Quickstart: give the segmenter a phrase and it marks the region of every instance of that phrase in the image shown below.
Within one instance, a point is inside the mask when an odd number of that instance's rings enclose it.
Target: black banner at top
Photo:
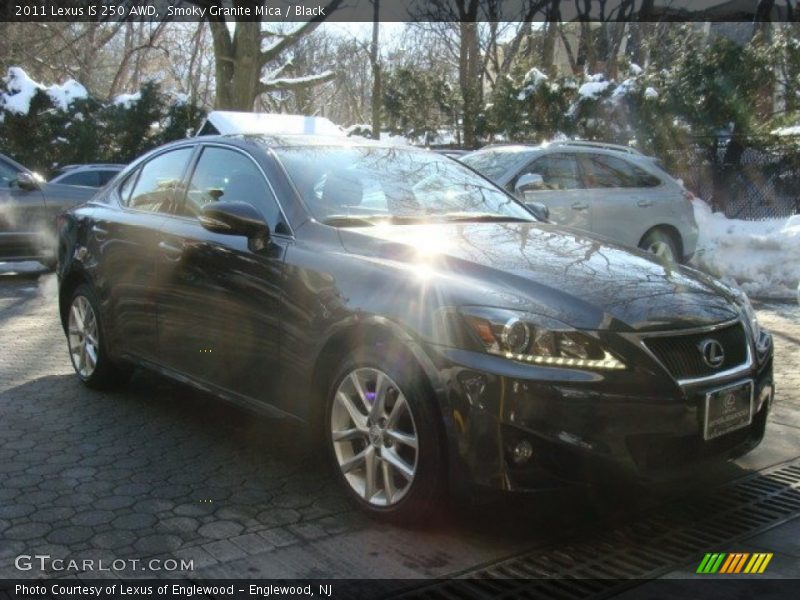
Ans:
[[[374,2],[378,2],[379,20],[383,22],[450,21],[466,22],[519,21],[795,21],[800,19],[797,0],[6,0],[0,10],[0,21],[14,22],[51,21],[92,21],[105,22],[127,20],[195,22],[209,19],[234,21],[297,22],[324,19],[337,22],[372,22],[375,14]]]

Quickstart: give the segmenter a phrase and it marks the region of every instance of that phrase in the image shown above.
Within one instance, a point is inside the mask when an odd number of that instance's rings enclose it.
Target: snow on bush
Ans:
[[[589,81],[580,86],[578,93],[581,97],[590,98],[596,98],[606,91],[611,84],[611,82],[606,80],[604,74],[597,74],[589,76]]]
[[[118,95],[112,99],[112,103],[117,106],[120,106],[126,109],[130,109],[134,104],[138,103],[141,99],[141,92],[137,92],[135,93],[126,93]]]
[[[548,76],[537,68],[533,68],[527,72],[523,79],[523,87],[516,98],[521,101],[525,100],[531,96],[537,89],[540,85],[548,81]]]
[[[7,92],[0,92],[0,109],[19,114],[27,114],[30,109],[30,104],[37,92],[41,91],[47,94],[55,106],[65,112],[74,100],[88,97],[88,92],[84,86],[72,79],[68,79],[65,83],[45,86],[35,81],[20,67],[10,67],[2,82]]]
[[[775,135],[784,136],[795,136],[800,135],[800,125],[794,125],[792,126],[784,127],[773,130],[771,133]]]
[[[768,297],[793,297],[800,281],[800,215],[779,219],[752,221],[729,219],[721,213],[712,213],[711,208],[703,200],[693,200],[694,212],[699,229],[697,251],[692,261],[699,268],[730,283],[736,284],[751,296]]]

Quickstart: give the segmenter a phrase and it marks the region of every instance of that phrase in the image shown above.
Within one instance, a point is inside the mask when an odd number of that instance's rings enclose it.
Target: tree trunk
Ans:
[[[750,43],[755,49],[765,52],[771,41],[772,33],[771,14],[774,8],[775,0],[760,0],[756,12],[756,18]],[[755,110],[759,117],[764,120],[768,120],[771,116],[773,111],[775,88],[774,71],[768,82],[760,87],[757,94]]]
[[[631,33],[629,47],[629,55],[632,62],[640,66],[645,67],[649,61],[646,42],[653,33],[655,29],[653,22],[654,0],[643,0],[640,8],[638,14],[637,22],[631,22]]]
[[[237,22],[232,41],[229,34],[227,26],[224,22],[210,21],[215,53],[215,70],[217,85],[217,95],[215,105],[216,109],[247,111],[251,111],[259,91],[259,77],[261,72],[260,51],[261,36],[260,31],[260,22]]]
[[[370,48],[370,60],[373,80],[372,85],[371,107],[372,129],[372,139],[380,140],[381,124],[382,88],[382,82],[381,65],[379,52],[380,6],[380,0],[372,0],[373,4],[373,21],[372,42]]]
[[[474,22],[460,22],[460,29],[461,37],[459,63],[459,81],[463,104],[462,126],[464,135],[464,146],[471,148],[477,146],[477,120],[481,104],[480,52],[478,34],[478,23]]]
[[[549,76],[553,77],[557,75],[555,64],[555,46],[559,31],[560,12],[559,5],[561,0],[553,0],[550,5],[546,14],[545,33],[542,48],[542,63],[543,69]]]

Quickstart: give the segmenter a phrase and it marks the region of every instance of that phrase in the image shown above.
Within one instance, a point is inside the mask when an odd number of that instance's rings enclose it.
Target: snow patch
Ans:
[[[596,98],[605,91],[611,83],[607,81],[592,80],[580,86],[577,93],[584,98]]]
[[[659,96],[659,92],[652,87],[647,87],[644,93],[645,100],[646,99],[657,99]]]
[[[518,95],[517,99],[521,101],[525,100],[531,96],[539,87],[539,86],[548,81],[548,76],[537,68],[533,68],[527,72],[523,79],[523,88]]]
[[[328,79],[333,75],[333,71],[327,70],[318,74],[288,78],[283,78],[265,79],[261,81],[264,85],[273,86],[285,86],[300,85]]]
[[[88,98],[88,92],[85,87],[73,79],[69,79],[61,85],[55,84],[46,89],[48,95],[55,105],[63,111],[66,111],[74,100]]]
[[[698,246],[692,263],[703,270],[727,282],[738,285],[749,295],[763,297],[790,297],[794,295],[800,281],[800,215],[779,219],[752,221],[729,219],[721,213],[713,213],[708,204],[696,198],[693,202],[695,218],[699,228]]]
[[[7,93],[0,93],[0,105],[4,110],[18,114],[27,114],[30,109],[30,104],[37,92],[41,91],[47,94],[55,106],[62,111],[66,111],[74,100],[88,98],[88,93],[85,87],[73,79],[68,80],[62,84],[55,84],[48,87],[32,79],[22,67],[10,67],[3,79]]]
[[[112,101],[114,105],[129,109],[141,99],[141,92],[138,92],[130,94],[121,94],[115,97]]]
[[[784,127],[773,130],[771,133],[775,135],[784,136],[789,136],[800,135],[800,125],[795,125],[793,126]]]
[[[46,89],[42,85],[30,78],[25,71],[25,70],[19,67],[10,67],[4,80],[5,86],[9,93],[2,94],[2,106],[7,111],[19,114],[27,114],[30,108],[30,104],[37,91]]]

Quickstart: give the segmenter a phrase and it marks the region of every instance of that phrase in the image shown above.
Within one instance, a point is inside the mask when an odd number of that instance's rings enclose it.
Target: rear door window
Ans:
[[[582,155],[582,163],[588,188],[630,188],[653,187],[660,185],[661,181],[643,169],[621,158],[605,155],[587,153]]]
[[[143,211],[168,213],[173,212],[174,205],[188,160],[193,152],[193,147],[184,147],[161,154],[144,164],[140,169],[131,193],[127,194],[127,188],[135,177],[130,177],[120,188],[121,203],[130,208]]]

